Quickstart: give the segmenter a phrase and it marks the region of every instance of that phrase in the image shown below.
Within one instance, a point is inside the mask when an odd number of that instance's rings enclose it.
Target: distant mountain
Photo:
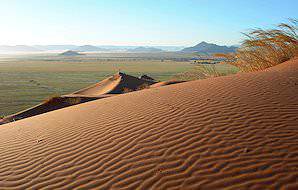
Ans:
[[[150,47],[136,47],[138,48],[130,49],[129,52],[144,53],[152,53],[159,52],[163,52],[163,50],[158,48]]]
[[[238,47],[232,46],[222,46],[210,43],[204,42],[204,41],[192,47],[185,48],[181,51],[186,52],[192,53],[191,52],[205,53],[209,54],[216,53],[228,53],[235,52],[237,48]]]
[[[85,55],[80,53],[79,53],[75,51],[69,50],[67,51],[66,51],[58,55],[65,56],[74,56]]]
[[[22,45],[18,45],[12,46],[3,45],[1,46],[0,47],[0,52],[7,53],[11,53],[26,52],[38,52],[43,51],[39,49],[31,46]]]
[[[82,52],[93,52],[104,51],[108,51],[108,49],[102,48],[96,46],[90,45],[82,45],[84,46],[80,46],[74,49],[75,51]]]

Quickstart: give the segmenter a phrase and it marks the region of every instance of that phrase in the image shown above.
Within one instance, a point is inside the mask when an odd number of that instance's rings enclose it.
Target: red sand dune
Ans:
[[[72,94],[76,94],[93,96],[105,94],[121,94],[125,92],[125,90],[133,91],[137,90],[143,85],[150,85],[155,83],[152,81],[140,79],[139,78],[124,74],[120,72],[102,81],[91,86],[75,92]]]
[[[93,101],[77,105],[0,126],[0,189],[39,189],[43,188],[54,189],[92,189],[223,189],[298,189],[298,58],[261,72],[248,73],[184,83],[125,94]]]

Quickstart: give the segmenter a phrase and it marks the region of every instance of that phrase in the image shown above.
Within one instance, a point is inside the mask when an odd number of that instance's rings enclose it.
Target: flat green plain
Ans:
[[[100,81],[105,78],[110,76],[119,71],[135,76],[146,74],[154,78],[159,81],[163,81],[173,79],[177,74],[187,72],[194,70],[195,65],[187,61],[176,61],[175,59],[183,58],[192,55],[146,55],[140,54],[136,55],[118,54],[102,54],[98,55],[73,57],[63,57],[56,55],[42,55],[4,56],[0,57],[0,116],[9,115],[33,106],[41,102],[50,97],[60,95],[67,94],[85,87]],[[221,66],[224,73],[225,67]]]

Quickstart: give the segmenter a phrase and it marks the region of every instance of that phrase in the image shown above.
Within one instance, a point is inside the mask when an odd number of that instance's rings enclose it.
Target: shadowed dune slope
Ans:
[[[298,189],[298,60],[298,58],[262,72],[248,73],[184,83],[145,90],[93,101],[43,114],[0,126],[0,189],[39,189],[45,187],[49,189],[73,189],[78,188],[121,189],[217,189],[226,187],[228,189]]]
[[[124,74],[120,72],[104,80],[89,87],[85,88],[73,93],[74,94],[86,95],[93,96],[107,94],[120,94],[125,93],[125,90],[135,91],[143,85],[150,85],[155,83],[152,81],[140,79],[139,78]]]
[[[67,96],[55,97],[54,97],[46,101],[35,106],[19,112],[5,117],[1,120],[0,121],[0,125],[3,124],[34,116],[37,115],[55,110],[83,103],[94,100],[103,98],[110,97],[109,95],[103,95],[94,97],[76,96],[71,96],[65,95]]]

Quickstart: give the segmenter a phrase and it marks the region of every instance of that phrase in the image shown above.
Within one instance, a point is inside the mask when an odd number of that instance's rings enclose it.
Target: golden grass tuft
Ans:
[[[59,96],[53,96],[51,97],[50,97],[47,99],[42,102],[46,104],[58,103],[62,103],[63,102],[63,98]]]
[[[226,62],[233,65],[238,67],[241,70],[245,72],[252,71],[256,71],[263,70],[267,68],[271,67],[286,61],[298,55],[298,38],[297,31],[298,21],[294,19],[289,19],[289,23],[282,23],[277,26],[277,28],[265,30],[266,29],[256,29],[252,30],[248,33],[243,33],[246,38],[243,42],[241,46],[236,53],[232,54],[216,54],[216,56],[220,57],[224,57],[228,60]]]
[[[79,97],[66,97],[54,96],[52,97],[51,97],[45,100],[43,103],[48,104],[64,104],[62,103],[66,104],[64,103],[71,105],[73,105],[81,103],[81,98]]]
[[[135,89],[138,91],[140,90],[149,89],[150,87],[150,85],[146,83],[143,84],[137,87],[139,88]]]
[[[129,93],[134,91],[134,90],[127,87],[123,87],[122,92],[125,93]]]

